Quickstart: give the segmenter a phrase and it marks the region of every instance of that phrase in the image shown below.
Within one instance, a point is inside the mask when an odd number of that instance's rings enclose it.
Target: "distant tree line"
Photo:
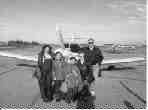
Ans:
[[[17,40],[12,40],[8,41],[8,46],[33,46],[42,45],[38,42],[36,41],[28,42],[30,41]]]

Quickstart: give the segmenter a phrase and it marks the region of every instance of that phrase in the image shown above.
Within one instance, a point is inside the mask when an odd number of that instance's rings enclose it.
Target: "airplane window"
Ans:
[[[73,52],[78,52],[80,50],[80,46],[77,44],[70,44],[70,50]],[[69,48],[69,44],[67,43],[63,45],[66,47],[64,48]]]
[[[80,46],[77,44],[71,44],[70,47],[72,52],[78,52],[80,50]]]

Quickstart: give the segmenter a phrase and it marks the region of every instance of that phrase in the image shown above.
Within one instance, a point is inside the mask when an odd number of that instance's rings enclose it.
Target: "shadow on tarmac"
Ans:
[[[123,102],[125,106],[129,109],[134,109],[134,108],[130,102],[126,100],[123,101]]]
[[[18,64],[15,66],[17,66],[30,67],[35,68],[36,66],[37,65],[25,64]]]
[[[137,68],[131,67],[116,67],[113,65],[108,66],[107,68],[103,68],[100,70],[105,71],[113,71],[126,70],[133,70]]]
[[[121,81],[120,82],[120,83],[122,86],[123,87],[130,93],[133,95],[139,100],[143,103],[146,104],[146,100],[143,99],[143,98],[133,91],[125,84]]]

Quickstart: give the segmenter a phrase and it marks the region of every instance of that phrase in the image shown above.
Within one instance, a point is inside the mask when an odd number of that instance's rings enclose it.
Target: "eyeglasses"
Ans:
[[[94,44],[94,42],[88,42],[88,44]]]

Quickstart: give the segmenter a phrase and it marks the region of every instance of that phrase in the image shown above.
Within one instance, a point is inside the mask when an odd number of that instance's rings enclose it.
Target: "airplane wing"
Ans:
[[[11,53],[7,52],[0,52],[0,56],[11,57],[9,58],[14,58],[22,60],[33,61],[37,62],[38,60],[37,55],[35,56],[26,56],[18,54]]]
[[[37,55],[31,56],[29,56],[18,54],[7,52],[2,52],[1,50],[0,55],[0,56],[11,57],[9,58],[14,58],[22,60],[33,61],[37,62],[38,60],[38,56]],[[78,55],[80,54],[72,52],[68,50],[61,48],[58,49],[57,48],[54,52],[54,53],[59,52],[60,52],[64,55],[63,56],[67,58],[68,56],[68,58],[72,57],[72,56],[77,58],[78,60]]]
[[[39,56],[35,55],[37,56],[26,56],[18,54],[16,54],[8,52],[0,52],[0,56],[3,56],[15,58],[22,60],[34,61],[37,62],[38,58],[37,57]],[[67,56],[71,54],[71,52],[66,50],[64,45],[64,41],[62,33],[62,31],[56,27],[56,34],[57,34],[60,45],[60,48],[55,50],[55,52],[59,51],[65,56]]]
[[[78,53],[75,53],[65,49],[63,35],[62,36],[62,31],[60,29],[56,29],[56,31],[60,41],[60,44],[61,48],[55,50],[56,53],[58,51],[62,53],[64,57],[68,57],[73,56],[77,58],[78,60],[79,58],[79,57]],[[132,57],[130,58],[125,58],[121,59],[123,58],[111,59],[104,59],[102,63],[104,65],[108,64],[112,64],[127,63],[134,62],[143,61],[146,59],[142,57]],[[37,55],[33,56],[26,56],[18,54],[11,53],[7,52],[2,52],[1,50],[0,55],[1,56],[16,58],[22,60],[34,61],[37,62],[38,58],[37,59]]]
[[[121,58],[113,59],[109,59],[103,60],[102,64],[104,65],[107,64],[113,64],[126,63],[134,62],[143,61],[146,59],[142,57],[132,57],[130,58]]]
[[[142,57],[132,57],[130,58],[124,58],[110,59],[104,59],[102,63],[104,65],[108,64],[112,64],[127,63],[134,62],[143,61],[146,59]],[[12,53],[6,52],[0,52],[0,56],[10,57],[15,58],[22,60],[34,61],[37,62],[38,58],[37,60],[37,55],[35,56],[26,56]],[[64,53],[62,54],[66,57],[72,56],[76,56],[77,58],[78,54],[77,53],[73,53],[69,51],[63,50],[65,49],[61,50],[63,49],[59,49],[55,51],[61,51],[59,52]]]

